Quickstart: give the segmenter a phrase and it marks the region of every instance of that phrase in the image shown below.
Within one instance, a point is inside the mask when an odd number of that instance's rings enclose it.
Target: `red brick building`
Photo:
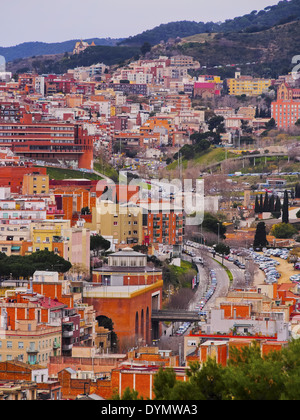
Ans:
[[[280,99],[272,103],[271,108],[271,113],[272,117],[276,122],[278,128],[287,129],[295,126],[296,122],[300,119],[300,100],[292,99],[284,100]]]
[[[17,156],[22,156],[31,159],[36,159],[46,161],[57,161],[57,159],[78,161],[78,167],[91,170],[93,166],[93,137],[89,135],[82,125],[70,123],[54,122],[34,122],[31,114],[25,114],[19,123],[3,122],[0,121],[0,147],[10,148]]]

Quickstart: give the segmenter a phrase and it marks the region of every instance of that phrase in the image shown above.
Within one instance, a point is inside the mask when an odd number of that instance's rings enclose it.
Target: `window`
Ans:
[[[24,347],[24,343],[22,342],[18,342],[18,347],[19,349],[23,349]]]
[[[12,347],[12,341],[7,341],[7,348],[11,349]]]

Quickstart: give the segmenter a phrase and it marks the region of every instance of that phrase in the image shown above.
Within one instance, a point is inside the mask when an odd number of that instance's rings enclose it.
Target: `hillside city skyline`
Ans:
[[[191,2],[151,2],[142,6],[134,1],[102,5],[92,0],[44,4],[28,0],[25,11],[21,1],[11,24],[9,2],[0,10],[4,25],[24,41],[30,32],[20,33],[23,27],[42,37],[82,32],[87,24],[92,31],[105,31],[104,22],[121,29],[122,23],[138,34],[116,43],[101,39],[77,39],[49,47],[35,43],[0,50],[0,401],[32,400],[37,401],[81,400],[98,401],[98,413],[139,418],[144,415],[167,414],[197,415],[204,411],[202,401],[300,400],[299,374],[300,365],[300,54],[300,0],[280,1],[275,5],[252,11],[244,2],[199,2],[197,9]],[[138,28],[154,13],[160,21],[181,19],[139,34]],[[181,21],[200,13],[199,8],[217,19],[238,16],[222,23]]]

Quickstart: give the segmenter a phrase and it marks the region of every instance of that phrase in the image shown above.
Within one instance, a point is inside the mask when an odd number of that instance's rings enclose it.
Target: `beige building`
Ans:
[[[111,238],[114,245],[115,244],[142,244],[143,240],[143,218],[142,209],[134,204],[129,206],[120,204],[116,204],[111,201],[104,201],[98,200],[96,206],[93,210],[92,215],[92,225],[91,230],[97,231],[105,238]]]
[[[0,331],[0,361],[11,361],[16,359],[23,362],[31,364],[35,364],[37,363],[42,366],[47,366],[51,356],[59,356],[61,353],[61,326],[49,326],[38,324],[36,320],[21,320],[16,323],[16,329],[14,330]]]

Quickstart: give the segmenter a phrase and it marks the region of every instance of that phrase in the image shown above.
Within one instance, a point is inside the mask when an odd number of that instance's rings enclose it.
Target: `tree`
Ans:
[[[274,213],[275,207],[275,198],[273,194],[272,195],[269,200],[269,211],[270,213]]]
[[[296,217],[299,218],[300,218],[300,210],[296,213]]]
[[[229,255],[230,253],[230,247],[223,243],[219,243],[221,244],[217,244],[215,248],[216,253],[221,255],[222,257],[222,265],[223,263],[223,259],[225,255]]]
[[[266,192],[265,195],[263,207],[263,212],[269,212],[270,207],[269,206],[269,199],[268,192]]]
[[[271,231],[274,236],[279,239],[288,239],[293,237],[298,231],[293,225],[284,223],[280,223],[273,226],[272,231]]]
[[[142,45],[141,49],[141,53],[144,55],[151,51],[152,46],[151,45],[149,42],[146,42]]]
[[[218,254],[225,255],[229,255],[230,253],[230,247],[227,245],[223,243],[219,243],[221,244],[216,245],[215,249]]]
[[[275,128],[276,126],[276,122],[274,118],[271,118],[265,125],[265,126],[267,130],[271,130]]]
[[[90,238],[90,249],[98,254],[99,254],[100,250],[102,250],[107,251],[111,246],[110,242],[108,241],[100,235],[92,235]]]
[[[220,239],[226,239],[225,232],[226,234],[226,226],[224,226],[222,222],[219,221],[216,217],[209,213],[205,213],[204,218],[202,225],[203,229],[209,232],[211,232],[219,236]]]
[[[81,209],[81,215],[87,215],[91,214],[89,207],[85,207]]]
[[[173,369],[167,369],[163,370],[163,368],[160,368],[154,378],[153,385],[153,389],[155,396],[154,400],[169,400],[171,396],[171,392],[174,387],[176,383],[176,375]]]
[[[259,222],[261,223],[258,223],[254,240],[254,245],[253,243],[254,248],[262,248],[267,246],[268,245],[266,229],[266,226],[264,222]]]
[[[272,213],[275,218],[279,219],[281,215],[281,210],[282,208],[280,198],[277,196],[274,209],[274,212]]]
[[[300,198],[300,183],[297,183],[295,187],[295,198]]]
[[[263,211],[263,197],[264,196],[260,195],[260,204],[261,214]]]
[[[279,400],[283,389],[284,375],[281,371],[282,365],[277,359],[277,355],[266,357],[262,357],[260,347],[255,341],[251,346],[244,346],[242,349],[234,348],[230,351],[230,359],[224,377],[225,388],[229,397],[235,400]]]
[[[21,277],[26,278],[32,277],[35,271],[56,271],[60,273],[66,273],[71,269],[72,265],[71,263],[53,252],[47,251],[40,251],[26,256],[15,256],[13,255],[8,257],[4,254],[0,254],[0,276],[5,277],[12,275],[13,277],[17,279]]]
[[[284,195],[284,199],[282,209],[282,222],[288,224],[289,222],[289,203],[288,194],[287,190],[285,190]]]
[[[131,401],[143,400],[143,398],[139,396],[138,392],[135,390],[130,389],[130,387],[127,387],[124,391],[124,392],[121,398],[120,395],[118,393],[114,394],[112,400],[124,400]]]
[[[249,345],[241,347],[230,347],[230,356],[225,367],[217,363],[215,358],[209,358],[201,367],[198,362],[190,364],[187,374],[188,380],[184,382],[176,379],[176,375],[172,369],[160,369],[154,378],[154,388],[156,400],[200,400],[215,401],[222,400],[239,401],[256,401],[260,400],[273,401],[285,400],[290,401],[296,401],[300,399],[300,340],[292,340],[280,350],[271,351],[266,355],[262,355],[260,345],[254,341]]]
[[[260,214],[261,212],[261,210],[259,200],[258,195],[256,196],[255,205],[255,214]]]
[[[220,116],[213,116],[213,117],[209,119],[208,124],[209,131],[213,131],[215,130],[218,132],[224,132],[224,117]]]

